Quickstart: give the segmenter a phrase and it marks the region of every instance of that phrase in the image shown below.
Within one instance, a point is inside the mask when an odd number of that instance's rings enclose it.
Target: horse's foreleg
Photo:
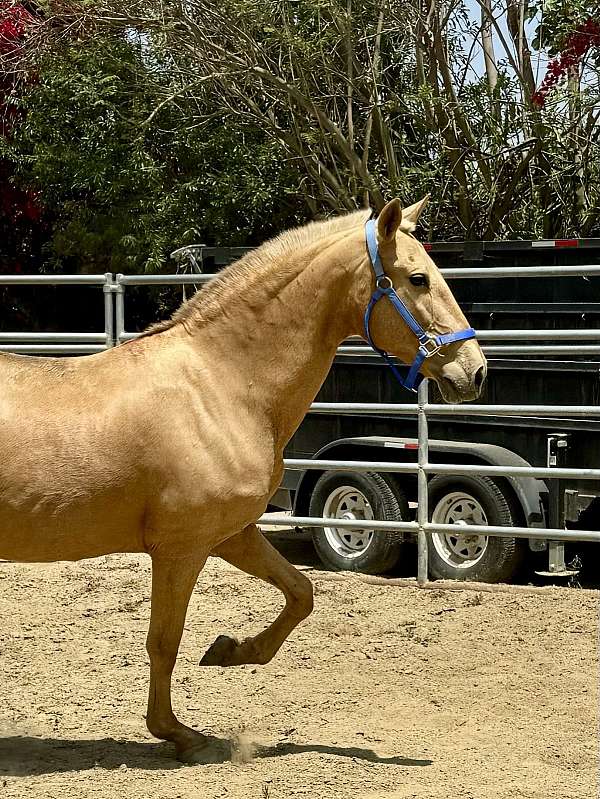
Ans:
[[[286,600],[286,605],[275,621],[266,629],[255,637],[246,639],[240,643],[228,636],[220,636],[209,649],[201,660],[200,665],[211,665],[228,666],[248,663],[265,664],[272,659],[292,630],[311,613],[313,606],[313,590],[310,580],[286,561],[266,539],[255,525],[251,525],[219,546],[213,553],[245,572],[269,583],[281,590]]]
[[[183,630],[189,599],[204,561],[191,556],[172,558],[163,552],[152,556],[152,581],[151,616],[146,648],[150,658],[150,683],[146,721],[149,730],[155,737],[175,742],[178,759],[194,762],[207,741],[204,736],[179,722],[173,712],[171,702],[171,678]]]

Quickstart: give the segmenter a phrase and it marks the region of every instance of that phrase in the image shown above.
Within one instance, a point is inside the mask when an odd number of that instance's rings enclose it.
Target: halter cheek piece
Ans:
[[[364,326],[367,341],[376,352],[381,355],[401,385],[409,390],[416,391],[423,378],[420,372],[423,362],[439,352],[442,347],[454,342],[475,338],[476,332],[471,328],[447,334],[435,335],[428,333],[422,328],[393,288],[392,280],[385,274],[378,250],[376,220],[367,220],[365,227],[366,241],[370,259],[376,278],[376,288],[365,311]],[[406,377],[402,375],[387,352],[377,347],[371,338],[369,325],[371,314],[376,303],[384,296],[388,298],[417,338],[419,346],[415,357]]]

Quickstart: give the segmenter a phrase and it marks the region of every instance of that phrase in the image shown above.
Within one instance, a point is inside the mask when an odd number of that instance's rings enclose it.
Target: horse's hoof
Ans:
[[[239,642],[235,639],[228,636],[220,635],[209,648],[200,661],[199,666],[229,666],[236,665],[234,655],[239,646]]]
[[[210,743],[211,742],[207,740],[182,751],[177,751],[177,759],[182,763],[189,765],[213,764],[225,761],[223,753],[219,751],[217,747]]]

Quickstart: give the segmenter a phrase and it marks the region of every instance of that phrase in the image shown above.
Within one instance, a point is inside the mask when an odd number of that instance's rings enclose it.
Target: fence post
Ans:
[[[125,287],[121,281],[124,275],[120,273],[116,275],[115,289],[114,287],[116,298],[116,306],[115,310],[116,326],[115,336],[117,345],[121,343],[122,336],[125,331],[124,304],[124,295]]]
[[[113,297],[113,277],[112,273],[105,273],[105,282],[103,286],[104,304],[104,317],[106,344],[106,348],[111,348],[115,345],[114,328]]]
[[[427,474],[424,468],[428,463],[428,425],[426,408],[428,401],[428,380],[424,379],[418,388],[418,465],[417,482],[418,494],[417,498],[418,546],[418,585],[424,585],[428,579],[428,544],[425,526],[428,521],[428,483]]]

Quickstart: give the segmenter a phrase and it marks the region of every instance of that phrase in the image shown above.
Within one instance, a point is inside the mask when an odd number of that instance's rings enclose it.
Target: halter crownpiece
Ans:
[[[365,229],[366,240],[370,261],[374,271],[376,280],[376,288],[365,311],[364,324],[366,338],[371,347],[384,359],[401,386],[415,392],[424,377],[419,373],[423,362],[439,352],[442,347],[455,342],[475,338],[477,333],[470,327],[463,330],[446,334],[434,335],[424,330],[395,291],[391,279],[385,273],[378,250],[376,220],[371,219],[366,222]],[[371,338],[369,324],[374,306],[383,296],[387,297],[417,338],[419,346],[413,362],[406,377],[402,375],[387,352],[377,347]]]

